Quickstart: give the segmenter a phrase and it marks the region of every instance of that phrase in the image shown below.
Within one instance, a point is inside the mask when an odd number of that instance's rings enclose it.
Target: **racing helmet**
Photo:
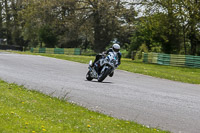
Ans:
[[[112,49],[114,50],[112,51],[119,52],[120,48],[120,45],[118,44],[113,44]]]

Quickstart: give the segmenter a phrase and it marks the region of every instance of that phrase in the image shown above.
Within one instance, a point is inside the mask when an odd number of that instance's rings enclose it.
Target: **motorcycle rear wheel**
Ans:
[[[90,74],[90,71],[88,71],[86,75],[86,79],[89,81],[91,81],[93,79]]]

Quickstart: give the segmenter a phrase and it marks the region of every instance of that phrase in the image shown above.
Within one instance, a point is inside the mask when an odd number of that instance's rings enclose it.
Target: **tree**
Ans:
[[[11,12],[9,12],[9,1],[8,0],[4,0],[4,7],[5,11],[4,9],[5,13],[5,21],[6,25],[5,23],[6,27],[6,35],[7,43],[10,45],[14,44],[12,42],[11,29],[12,29],[11,26],[11,18],[10,20],[11,16]]]
[[[22,10],[21,9],[22,0],[2,0],[0,3],[0,28],[1,32],[0,34],[3,38],[7,39],[8,46],[9,45],[18,45],[23,46],[24,42],[23,38],[19,35],[21,35],[20,27],[21,28],[19,24],[18,11]]]
[[[76,2],[75,2],[71,0],[54,0],[50,1],[42,0],[40,1],[31,0],[23,2],[23,6],[25,7],[20,13],[24,22],[23,31],[23,36],[25,40],[29,40],[32,46],[37,46],[41,40],[43,40],[45,35],[43,34],[47,34],[46,37],[49,36],[48,32],[44,32],[49,30],[50,30],[51,35],[55,35],[53,40],[57,40],[58,38],[58,41],[56,41],[60,44],[53,44],[62,47],[67,47],[67,43],[72,42],[72,41],[77,39],[76,36],[73,31],[77,32],[78,33],[75,28],[76,28],[74,17],[74,7]],[[49,46],[49,42],[45,45]],[[46,26],[49,26],[48,30]],[[43,39],[40,38],[42,37]]]
[[[199,27],[200,15],[200,1],[198,0],[191,0],[185,1],[181,0],[180,3],[181,1],[182,6],[184,9],[185,14],[182,16],[184,17],[186,21],[184,22],[187,24],[188,28],[188,37],[190,41],[191,45],[191,50],[190,54],[195,55],[197,54],[197,48],[198,44],[200,47],[200,36],[199,38],[200,34],[199,28],[200,26]]]
[[[125,23],[128,24],[125,20],[129,20],[128,15],[134,18],[133,14],[128,14],[130,10],[126,9],[122,2],[115,0],[108,1],[106,0],[98,1],[100,0],[76,0],[78,1],[70,0],[55,0],[47,1],[45,0],[37,1],[34,0],[24,1],[23,5],[24,9],[20,13],[22,17],[24,22],[23,31],[23,36],[25,40],[29,40],[31,42],[39,42],[41,39],[41,31],[43,31],[43,26],[48,25],[54,35],[57,39],[57,46],[60,47],[81,47],[81,46],[93,48],[95,52],[99,52],[104,51],[107,45],[109,45],[112,40],[117,37],[123,42],[127,42],[127,39],[121,39],[125,35],[130,36],[130,26],[127,31],[128,26],[121,26]],[[42,32],[43,33],[47,34],[47,32]],[[122,34],[126,32],[128,34]]]
[[[11,25],[12,29],[11,32],[12,40],[12,44],[20,46],[25,46],[27,45],[23,38],[21,34],[22,30],[21,32],[22,29],[21,26],[20,22],[21,24],[21,19],[18,14],[19,11],[21,10],[22,0],[11,0],[10,10],[12,14],[11,18],[12,17]]]
[[[180,49],[180,43],[181,45],[180,38],[180,32],[181,26],[180,28],[179,20],[177,17],[178,14],[177,9],[177,2],[172,0],[164,1],[166,0],[154,0],[151,2],[149,2],[146,14],[148,14],[148,16],[152,16],[154,14],[163,14],[161,18],[159,19],[159,23],[163,25],[160,26],[163,27],[164,31],[162,35],[165,39],[166,38],[162,43],[162,48],[163,52],[170,54],[173,53],[179,53]],[[160,30],[162,30],[161,28]]]
[[[40,28],[39,33],[39,37],[40,41],[45,43],[46,45],[45,46],[50,48],[54,48],[57,42],[57,40],[56,36],[54,32],[49,25],[44,25],[44,26]]]
[[[113,39],[122,35],[120,29],[121,28],[123,23],[127,23],[123,20],[125,20],[123,13],[126,14],[122,11],[124,11],[125,7],[124,3],[118,0],[109,0],[111,1],[103,0],[102,1],[96,0],[84,0],[86,1],[82,1],[82,6],[81,8],[85,10],[83,10],[86,22],[87,21],[89,21],[93,31],[91,32],[93,35],[93,42],[94,46],[93,47],[95,52],[101,52],[110,44]],[[126,31],[124,30],[123,30],[124,32]]]
[[[161,52],[161,48],[163,43],[167,42],[167,38],[165,34],[166,34],[165,32],[167,28],[166,26],[163,26],[162,21],[161,23],[160,18],[164,18],[165,16],[164,14],[160,13],[149,16],[145,17],[142,17],[137,20],[135,31],[133,35],[133,37],[131,37],[131,47],[130,52],[136,50],[138,50],[141,45],[144,44],[146,45],[149,51],[154,52]]]
[[[0,38],[3,38],[4,34],[3,33],[3,4],[4,3],[0,2]]]

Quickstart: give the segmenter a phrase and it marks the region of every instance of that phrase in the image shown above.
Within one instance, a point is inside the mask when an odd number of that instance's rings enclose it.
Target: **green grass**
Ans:
[[[23,133],[21,132],[30,133],[40,133],[44,132],[55,133],[67,133],[76,132],[81,133],[79,132],[87,133],[88,132],[103,133],[154,133],[152,132],[159,133],[166,133],[166,131],[162,131],[157,129],[152,128],[148,128],[145,126],[140,125],[133,122],[121,120],[114,118],[95,112],[88,110],[84,108],[71,103],[66,102],[66,101],[51,97],[40,93],[35,91],[31,91],[21,86],[18,86],[14,84],[9,84],[5,82],[0,80],[0,132],[9,133]]]
[[[122,65],[118,68],[124,70],[131,72],[138,73],[146,75],[149,75],[155,77],[172,80],[174,81],[178,81],[188,83],[196,84],[200,84],[200,69],[194,68],[179,67],[167,66],[152,64],[147,64],[140,62],[128,60],[123,60]]]
[[[200,84],[200,69],[196,68],[192,68],[180,67],[167,66],[152,64],[146,64],[141,62],[143,61],[133,61],[130,59],[122,58],[122,62],[118,69],[125,70],[130,72],[137,73],[141,74],[148,75],[155,77],[177,81],[188,83],[196,84]],[[23,52],[26,54],[32,54],[45,56],[52,57],[60,59],[68,60],[83,63],[89,63],[89,60],[93,60],[96,58],[93,56],[82,56],[68,55],[64,55],[46,54],[39,54],[27,52]],[[20,53],[24,53],[22,52],[17,52]]]

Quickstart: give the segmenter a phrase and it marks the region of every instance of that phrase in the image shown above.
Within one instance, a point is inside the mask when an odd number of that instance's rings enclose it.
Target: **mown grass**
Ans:
[[[200,69],[196,68],[177,67],[171,66],[167,66],[152,64],[148,64],[144,63],[141,61],[133,61],[130,59],[123,58],[122,61],[122,62],[118,69],[119,69],[131,72],[136,73],[147,75],[160,78],[167,79],[175,81],[186,82],[184,83],[200,84]],[[89,60],[93,60],[96,58],[93,56],[84,56],[66,55],[48,54],[41,54],[26,52],[24,52],[26,54],[32,54],[45,56],[52,57],[60,59],[68,60],[83,63],[89,63]],[[19,53],[23,53],[23,52],[17,52]]]
[[[21,86],[18,86],[14,84],[9,84],[5,82],[0,80],[0,132],[11,133],[40,133],[44,132],[55,133],[68,133],[75,132],[79,133],[81,132],[85,133],[89,132],[102,133],[151,133],[166,133],[166,131],[162,131],[158,129],[150,128],[129,121],[121,120],[114,118],[95,112],[88,110],[84,108],[68,102],[42,94],[38,92],[29,90]]]
[[[147,64],[140,62],[128,60],[123,60],[123,65],[122,65],[118,68],[124,70],[131,72],[138,73],[146,75],[149,75],[155,77],[172,80],[174,81],[178,81],[188,83],[196,84],[200,84],[200,69],[194,68],[179,67],[167,66],[152,64]]]

